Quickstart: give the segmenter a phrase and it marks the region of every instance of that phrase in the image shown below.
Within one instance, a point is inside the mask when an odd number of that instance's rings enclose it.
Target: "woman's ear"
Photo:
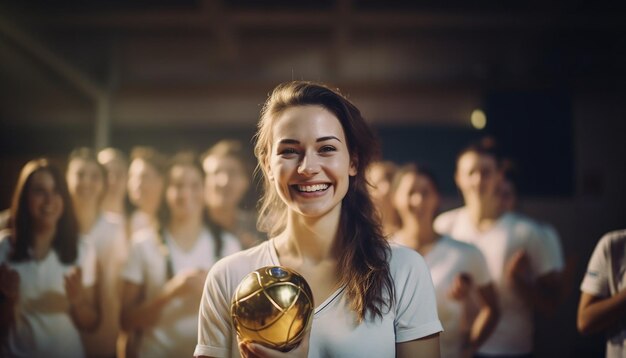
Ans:
[[[358,171],[358,160],[356,156],[352,156],[351,161],[350,159],[349,175],[352,176],[356,176]]]
[[[270,166],[267,160],[265,160],[263,164],[263,171],[264,171],[266,176],[269,181],[274,181],[274,177]]]

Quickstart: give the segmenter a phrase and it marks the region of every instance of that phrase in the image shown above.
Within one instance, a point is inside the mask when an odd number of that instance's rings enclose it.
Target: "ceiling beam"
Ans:
[[[388,29],[485,29],[496,28],[529,29],[554,26],[568,28],[597,28],[612,29],[624,27],[623,17],[617,14],[605,13],[578,14],[556,13],[479,13],[387,10],[383,11],[357,10],[339,0],[336,9],[330,11],[310,10],[271,10],[229,9],[223,6],[219,7],[220,21],[227,21],[232,28],[266,28],[271,29],[300,28],[331,28],[337,24],[336,12],[341,13],[343,22],[350,23],[353,28]],[[34,17],[33,21],[37,26],[57,28],[79,28],[131,30],[169,29],[210,31],[215,29],[215,7],[209,6],[199,10],[138,10],[119,12],[112,11],[95,13],[47,14]]]

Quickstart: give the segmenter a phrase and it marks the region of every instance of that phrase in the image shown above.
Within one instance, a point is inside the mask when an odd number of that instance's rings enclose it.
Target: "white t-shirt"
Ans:
[[[474,287],[482,287],[491,283],[491,278],[484,257],[476,247],[470,244],[454,240],[446,236],[442,236],[424,257],[426,263],[430,270],[436,294],[438,313],[439,318],[445,331],[440,336],[441,357],[460,357],[468,332],[468,327],[463,327],[464,308],[460,302],[449,297],[449,292],[456,277],[461,273],[465,273],[471,276]]]
[[[563,270],[565,265],[563,251],[561,241],[558,233],[556,229],[551,224],[547,223],[540,223],[541,228],[544,235],[545,245],[544,243],[545,250],[545,254],[548,260],[553,262],[555,270]]]
[[[560,237],[555,227],[549,223],[536,220],[518,212],[511,212],[511,214],[533,222],[540,227],[542,235],[543,253],[546,259],[547,260],[553,263],[554,270],[558,271],[562,271],[565,265],[562,245]]]
[[[596,246],[589,262],[587,270],[580,287],[581,291],[600,298],[607,298],[612,296],[625,289],[626,289],[626,230],[621,230],[608,233],[602,237]],[[626,356],[626,322],[623,321],[607,333],[606,357],[611,358],[621,358]]]
[[[155,326],[142,330],[139,352],[139,357],[191,357],[197,338],[199,302],[192,296],[176,297],[164,307]],[[137,233],[133,238],[128,260],[122,274],[125,280],[143,286],[146,299],[150,299],[159,293],[167,281],[167,261],[162,253],[160,238],[154,230],[147,229]],[[186,251],[180,249],[169,233],[165,231],[164,235],[170,254],[174,275],[192,269],[209,270],[215,262],[215,246],[213,238],[206,227],[201,233],[192,250]],[[240,244],[235,237],[227,233],[222,233],[223,246],[221,251],[224,256],[240,251]]]
[[[344,288],[340,288],[322,303],[316,303],[310,336],[309,357],[395,357],[395,343],[410,341],[440,332],[442,328],[437,316],[435,295],[428,268],[420,255],[410,249],[394,245],[391,250],[390,269],[393,278],[396,302],[388,312],[384,312],[382,319],[367,317],[361,324],[357,324],[356,314],[349,308]],[[211,270],[208,275],[201,303],[198,342],[194,356],[240,357],[230,315],[230,302],[236,288],[245,275],[257,269],[266,266],[280,265],[272,240],[268,240],[257,246],[219,261]]]
[[[532,221],[514,213],[504,213],[489,230],[482,232],[477,229],[472,222],[465,207],[442,213],[435,221],[435,228],[437,232],[451,236],[455,239],[473,244],[480,250],[485,258],[499,298],[501,315],[498,323],[493,333],[479,349],[479,353],[486,354],[525,354],[533,352],[533,310],[514,289],[512,284],[505,278],[504,271],[506,265],[513,255],[520,250],[525,250],[530,260],[532,278],[535,279],[552,271],[559,269],[546,253],[544,235],[541,228]]]
[[[16,262],[10,261],[9,257],[11,249],[10,239],[5,233],[0,240],[0,264],[5,263],[19,274],[20,279],[19,296],[19,301],[16,306],[16,325],[10,329],[7,345],[0,352],[11,357],[83,357],[85,354],[78,330],[71,319],[64,284],[64,275],[75,265],[71,264],[67,265],[60,261],[55,250],[51,249],[45,258],[40,261],[32,260]],[[95,250],[89,241],[81,239],[79,245],[77,264],[82,269],[82,279],[84,287],[93,287],[95,280],[96,261]]]
[[[139,210],[135,210],[130,216],[129,220],[130,232],[131,236],[145,229],[152,228],[156,229],[155,224],[155,219],[146,214],[146,213]]]
[[[109,213],[102,213],[90,231],[85,238],[91,241],[96,249],[97,264],[98,296],[101,311],[100,324],[95,332],[83,332],[82,337],[86,352],[89,357],[111,357],[115,355],[117,338],[120,330],[119,320],[121,307],[121,279],[120,274],[128,253],[128,243],[125,232],[123,217],[119,214]]]

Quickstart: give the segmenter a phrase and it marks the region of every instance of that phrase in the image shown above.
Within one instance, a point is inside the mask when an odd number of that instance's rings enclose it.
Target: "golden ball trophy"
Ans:
[[[262,344],[268,347],[282,351],[288,351],[297,346],[311,323],[314,309],[312,292],[308,284],[300,274],[288,268],[280,266],[267,266],[256,270],[244,277],[236,289],[231,302],[231,315],[234,327],[240,339]]]

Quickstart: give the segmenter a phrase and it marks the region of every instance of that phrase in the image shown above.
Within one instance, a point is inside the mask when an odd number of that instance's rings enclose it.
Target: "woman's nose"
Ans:
[[[217,173],[215,180],[217,185],[221,187],[227,186],[230,180],[230,176],[226,173],[221,172],[223,173]]]
[[[44,200],[44,204],[45,202],[46,204],[52,201],[52,200],[54,193],[46,191],[43,196]]]
[[[411,206],[416,207],[420,206],[420,205],[422,202],[422,195],[418,194],[412,194],[410,197],[410,202]]]
[[[298,173],[302,175],[306,175],[308,176],[316,174],[320,171],[320,166],[315,155],[305,154],[300,163],[298,167]]]

